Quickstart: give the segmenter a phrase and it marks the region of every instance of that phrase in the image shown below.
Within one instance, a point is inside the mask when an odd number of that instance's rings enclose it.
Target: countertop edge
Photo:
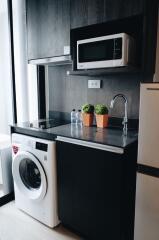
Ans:
[[[25,128],[20,126],[11,125],[11,134],[13,133],[17,133],[27,135],[33,137],[45,139],[55,141],[57,136],[66,137],[71,139],[75,139],[87,142],[91,142],[93,143],[105,145],[119,148],[124,149],[128,148],[133,143],[138,141],[138,137],[136,137],[133,141],[129,143],[125,146],[123,146],[115,144],[111,144],[103,142],[104,143],[100,142],[91,140],[88,140],[76,137],[69,136],[63,135],[65,134],[46,132],[46,130],[36,129],[29,128]],[[63,124],[62,126],[64,126]]]

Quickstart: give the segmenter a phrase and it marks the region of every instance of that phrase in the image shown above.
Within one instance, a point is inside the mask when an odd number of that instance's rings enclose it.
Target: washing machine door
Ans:
[[[46,175],[42,166],[40,162],[34,155],[29,152],[21,151],[15,157],[14,156],[12,169],[13,173],[14,182],[21,193],[25,195],[27,198],[35,200],[42,200],[44,197],[46,193],[47,189],[47,182]]]

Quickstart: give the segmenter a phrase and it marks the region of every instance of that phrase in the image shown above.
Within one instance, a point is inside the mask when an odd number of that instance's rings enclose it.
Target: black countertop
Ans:
[[[124,148],[136,141],[137,141],[138,137],[138,133],[136,130],[132,130],[128,131],[127,136],[124,136],[123,133],[122,129],[105,128],[105,129],[98,128],[94,126],[90,127],[78,126],[75,125],[77,124],[70,124],[62,125],[57,127],[46,129],[37,129],[31,128],[26,125],[26,123],[20,123],[22,124],[18,124],[11,126],[11,131],[12,133],[16,133],[25,134],[31,136],[50,140],[54,140],[57,136],[59,136],[76,139],[86,141],[117,147]]]

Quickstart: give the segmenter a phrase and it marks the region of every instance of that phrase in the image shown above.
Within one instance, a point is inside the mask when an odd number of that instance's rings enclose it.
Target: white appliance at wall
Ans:
[[[139,131],[139,138],[138,161],[137,185],[136,196],[136,201],[135,224],[135,240],[159,240],[159,83],[148,83],[146,84],[141,84],[140,101]]]
[[[77,69],[94,69],[98,68],[117,67],[121,67],[129,65],[133,65],[135,62],[135,39],[129,35],[125,33],[118,33],[120,34],[115,34],[98,37],[86,39],[81,40],[77,41]]]
[[[12,167],[14,183],[15,191],[15,202],[17,207],[36,219],[50,227],[56,226],[59,222],[57,212],[57,204],[56,169],[56,157],[55,142],[45,140],[22,135],[18,134],[12,134],[12,145],[13,163]]]
[[[0,87],[0,134],[9,134],[10,132],[9,124],[13,124],[13,113],[12,94],[12,77],[11,58],[10,37],[9,19],[8,14],[8,1],[6,0],[1,0],[0,3]]]
[[[4,197],[3,196],[8,194],[12,192],[13,192],[13,186],[12,169],[12,158],[11,141],[10,136],[2,134],[0,134],[0,197]]]

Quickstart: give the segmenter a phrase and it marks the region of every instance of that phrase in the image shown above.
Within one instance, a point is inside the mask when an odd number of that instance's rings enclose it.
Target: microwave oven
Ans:
[[[122,67],[135,64],[134,63],[135,46],[135,42],[134,38],[129,35],[125,33],[118,33],[120,34],[116,34],[98,37],[88,39],[80,40],[77,41],[77,69],[94,69],[98,68],[117,67]]]

